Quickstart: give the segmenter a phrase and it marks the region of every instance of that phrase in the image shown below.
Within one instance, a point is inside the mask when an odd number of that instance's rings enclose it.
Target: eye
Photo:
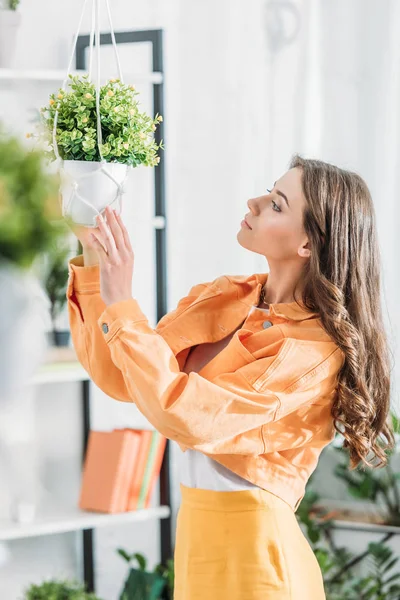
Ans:
[[[277,212],[281,212],[281,210],[279,206],[273,201],[272,200],[273,210],[275,210]],[[272,190],[269,189],[265,190],[269,193],[272,193]]]
[[[281,212],[281,210],[279,206],[273,201],[272,200],[273,210],[275,210],[277,212]]]

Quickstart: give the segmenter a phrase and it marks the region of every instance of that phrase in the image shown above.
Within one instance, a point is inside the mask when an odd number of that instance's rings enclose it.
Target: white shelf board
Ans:
[[[332,524],[335,529],[348,530],[356,531],[360,531],[379,534],[382,533],[392,533],[400,535],[400,527],[392,526],[381,524],[372,523],[364,522],[357,522],[342,520],[333,520]]]
[[[62,83],[66,74],[66,70],[55,70],[51,69],[33,70],[5,69],[0,67],[0,80],[7,81],[34,81],[38,82],[53,81]],[[152,72],[148,73],[130,73],[124,74],[124,81],[131,84],[138,82],[162,83],[163,79],[163,74],[159,72]],[[81,70],[77,71],[73,71],[71,75],[79,75],[86,74],[88,71]]]
[[[70,511],[56,515],[39,518],[30,523],[16,523],[10,520],[0,520],[0,541],[14,540],[18,539],[63,533],[133,522],[141,522],[150,520],[166,518],[170,516],[170,508],[167,506],[161,506],[152,508],[115,514],[107,514],[82,511],[76,508]]]
[[[70,382],[75,381],[83,381],[91,379],[88,374],[79,362],[70,362],[72,363],[43,365],[31,380],[31,385],[38,385],[48,383]]]

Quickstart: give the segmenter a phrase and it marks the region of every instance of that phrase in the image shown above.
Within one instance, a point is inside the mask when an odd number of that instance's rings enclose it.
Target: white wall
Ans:
[[[297,151],[325,159],[359,171],[367,179],[375,199],[383,253],[387,313],[394,350],[400,327],[398,304],[400,280],[397,266],[399,211],[397,200],[399,147],[398,100],[398,53],[395,30],[400,26],[399,5],[394,1],[337,0],[323,3],[313,0],[280,3],[255,0],[243,4],[242,0],[176,0],[160,1],[114,0],[112,6],[116,30],[165,28],[167,201],[168,205],[168,296],[171,309],[193,283],[212,279],[222,273],[246,273],[267,270],[266,264],[237,245],[236,234],[249,197],[262,192],[285,170],[292,154]],[[57,500],[60,488],[72,495],[77,493],[80,453],[79,441],[80,411],[77,387],[71,384],[63,388],[41,387],[35,400],[36,428],[31,439],[40,439],[40,472],[52,493],[46,499]],[[34,3],[22,0],[23,24],[19,41],[18,66],[25,68],[65,68],[81,2],[75,0],[66,3],[38,0]],[[13,562],[0,574],[7,600],[16,598],[22,584],[47,574],[81,574],[74,534],[10,544]],[[154,324],[154,250],[148,221],[152,212],[151,179],[144,169],[134,174],[124,208],[136,253],[135,291],[150,321]],[[123,562],[114,557],[114,548],[120,544],[132,550],[144,550],[153,562],[158,558],[158,533],[156,525],[135,526],[98,532],[98,592],[107,600],[115,598],[123,579]],[[17,87],[11,92],[0,85],[0,112],[20,131],[25,131],[28,107],[43,103],[50,86]],[[93,388],[94,427],[123,423],[131,407],[120,407]],[[122,50],[124,71],[142,71],[148,68],[147,50]],[[323,468],[320,475],[322,488],[333,494],[338,488],[333,477],[325,478]],[[61,441],[56,434],[61,410],[63,415]],[[107,49],[103,58],[109,70],[111,58]],[[149,92],[142,86],[143,100],[150,102]],[[88,31],[89,19],[85,17],[84,30]],[[180,495],[176,484],[174,491],[177,501]]]

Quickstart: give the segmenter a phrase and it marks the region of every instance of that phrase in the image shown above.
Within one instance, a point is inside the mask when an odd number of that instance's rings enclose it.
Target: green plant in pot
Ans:
[[[27,149],[17,138],[5,132],[0,123],[0,262],[7,262],[22,270],[27,271],[31,268],[38,256],[50,250],[57,240],[67,233],[68,229],[61,216],[58,194],[58,178],[48,173],[43,155],[40,151]]]
[[[320,510],[318,520],[314,507],[321,497],[308,484],[306,493],[297,511],[296,515],[300,522],[304,524],[310,544],[320,566],[323,577],[326,596],[327,600],[398,600],[400,596],[400,572],[397,558],[391,548],[386,543],[395,534],[391,533],[386,533],[380,542],[370,542],[362,552],[355,553],[342,546],[337,546],[334,540],[332,520],[327,510],[326,519],[321,521]]]
[[[61,346],[69,346],[70,330],[57,330],[57,319],[65,306],[67,301],[66,293],[68,281],[68,260],[70,253],[70,249],[61,245],[59,246],[54,246],[52,250],[48,255],[47,260],[48,265],[44,284],[47,295],[50,301],[50,313],[52,325],[52,331],[48,334],[50,345]]]
[[[48,316],[48,302],[34,270],[38,259],[52,247],[67,231],[67,225],[60,217],[58,194],[58,180],[47,172],[42,154],[37,151],[30,151],[16,138],[8,134],[0,128],[0,338],[2,342],[0,346],[0,399],[14,399],[37,368],[46,348],[46,342],[42,323]]]
[[[38,585],[33,584],[24,592],[23,600],[101,600],[96,594],[87,592],[82,584],[74,581],[62,580],[48,580]]]
[[[118,79],[111,79],[100,87],[99,100],[100,123],[98,119],[96,87],[87,75],[81,76],[69,75],[69,88],[51,94],[48,105],[41,109],[40,126],[35,135],[47,150],[49,158],[54,159],[59,156],[62,162],[61,172],[62,178],[61,190],[63,202],[63,213],[71,218],[75,223],[91,227],[96,227],[96,216],[109,205],[120,208],[126,177],[130,168],[141,166],[156,167],[161,159],[156,153],[164,147],[161,140],[158,144],[154,138],[156,130],[162,121],[162,116],[156,115],[154,119],[141,110],[137,99],[138,93],[133,85],[126,85]]]
[[[21,0],[0,0],[0,68],[10,68],[14,65],[18,30],[20,26],[21,19],[21,15],[17,10]]]
[[[119,600],[159,600],[161,599],[172,600],[173,596],[173,564],[170,560],[167,566],[157,565],[153,572],[147,571],[147,562],[144,556],[138,553],[130,554],[120,548],[116,551],[129,565],[129,572],[123,588],[120,595]]]
[[[400,474],[393,465],[394,461],[399,458],[400,452],[400,420],[396,415],[391,414],[393,429],[397,443],[394,449],[386,452],[387,458],[387,462],[386,466],[380,469],[375,469],[368,468],[349,471],[349,458],[347,453],[339,446],[334,447],[340,455],[342,461],[335,467],[335,475],[347,484],[347,488],[350,495],[357,500],[366,500],[380,505],[377,509],[381,516],[382,523],[400,527]]]
[[[313,476],[308,483],[306,493],[296,513],[297,518],[304,526],[310,543],[319,563],[323,576],[327,600],[400,600],[400,569],[399,560],[387,543],[396,534],[392,532],[383,532],[380,541],[368,543],[362,552],[355,553],[346,548],[335,543],[333,517],[340,518],[340,512],[324,509],[321,504],[319,495],[313,488]],[[361,500],[369,499],[376,504],[382,497],[386,502],[385,522],[398,525],[397,509],[399,473],[395,473],[391,463],[399,448],[394,451],[387,451],[387,465],[378,470],[359,468],[348,473],[348,453],[339,444],[338,449],[343,455],[344,463],[335,469],[336,476],[345,481],[349,492],[354,497]],[[392,419],[395,435],[399,440],[400,428],[398,418],[392,413]]]

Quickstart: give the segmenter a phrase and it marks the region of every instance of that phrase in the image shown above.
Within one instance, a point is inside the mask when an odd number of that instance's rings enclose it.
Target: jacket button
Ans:
[[[264,329],[266,329],[272,326],[272,323],[270,321],[266,320],[267,321],[264,321],[262,326],[263,326]]]
[[[102,329],[103,333],[106,333],[104,334],[108,333],[109,329],[108,325],[105,323],[102,324]]]

